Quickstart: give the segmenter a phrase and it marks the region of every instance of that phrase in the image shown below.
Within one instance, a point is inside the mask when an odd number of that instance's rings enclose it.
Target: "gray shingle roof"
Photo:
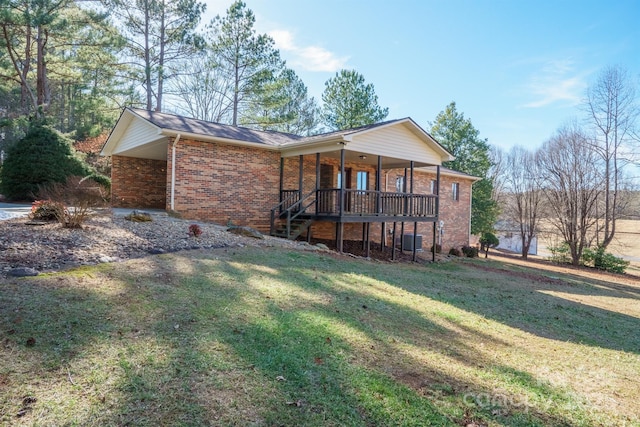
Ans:
[[[247,128],[233,126],[204,121],[161,112],[150,111],[142,109],[130,108],[131,111],[141,117],[158,127],[164,129],[180,132],[224,138],[233,140],[250,142],[274,146],[278,146],[293,142],[302,141],[304,137],[285,133],[266,131],[260,131]]]

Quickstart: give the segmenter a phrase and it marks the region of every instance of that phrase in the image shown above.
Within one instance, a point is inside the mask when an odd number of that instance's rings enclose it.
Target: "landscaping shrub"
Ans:
[[[199,237],[202,233],[202,231],[198,224],[191,224],[189,227],[189,235],[193,237]]]
[[[460,250],[452,247],[449,252],[449,255],[456,256],[456,257],[460,257],[462,255]]]
[[[37,200],[32,203],[30,218],[43,221],[52,221],[57,220],[64,215],[65,207],[62,203],[51,201],[53,200]]]
[[[570,249],[568,244],[564,241],[562,244],[549,246],[548,248],[551,253],[549,260],[555,263],[564,264],[571,263]]]
[[[463,246],[461,249],[463,254],[467,257],[472,258],[478,257],[478,248],[471,246]]]
[[[87,176],[95,172],[77,157],[71,145],[71,141],[55,130],[39,123],[31,127],[25,137],[10,147],[0,173],[0,193],[12,200],[33,200],[38,194],[40,188],[52,183],[65,183],[69,176]]]
[[[582,256],[582,262],[584,265],[591,266],[597,269],[610,272],[619,273],[624,273],[630,262],[625,260],[605,251],[604,246],[598,246],[594,249],[588,248],[584,249]]]
[[[92,208],[98,207],[106,205],[107,198],[107,190],[100,184],[87,177],[70,177],[63,183],[54,182],[40,188],[39,194],[44,197],[68,208],[56,211],[57,219],[65,228],[82,228],[82,225],[89,215]]]

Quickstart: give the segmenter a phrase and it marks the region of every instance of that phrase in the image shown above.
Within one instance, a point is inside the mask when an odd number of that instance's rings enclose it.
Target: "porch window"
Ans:
[[[452,186],[452,199],[458,201],[459,199],[459,183],[453,183]]]
[[[369,174],[369,172],[365,171],[358,171],[357,174],[357,185],[356,189],[359,190],[368,190]]]
[[[404,185],[404,176],[399,175],[396,179],[396,185],[395,183],[396,188],[396,192],[401,193],[405,192],[404,191],[405,186]]]
[[[430,183],[430,193],[435,195],[436,194],[437,194],[438,189],[437,180],[431,180]]]

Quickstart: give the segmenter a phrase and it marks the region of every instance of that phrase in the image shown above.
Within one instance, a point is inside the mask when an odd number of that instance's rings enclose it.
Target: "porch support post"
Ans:
[[[414,192],[414,161],[410,161],[410,191],[411,197],[409,200],[409,215],[413,216],[413,203],[414,201],[412,196]],[[417,246],[416,248],[417,240],[417,222],[414,222],[413,240],[412,253],[412,261],[415,262],[417,258]]]
[[[432,261],[435,262],[436,260],[436,222],[433,222],[433,230],[432,249]]]
[[[367,231],[367,223],[363,222],[362,225],[362,250],[364,250],[366,249]]]
[[[342,220],[342,216],[344,212],[345,202],[344,198],[345,194],[345,178],[346,180],[345,173],[345,150],[343,147],[340,154],[340,175],[341,179],[340,186],[340,190],[339,192],[340,196],[339,211],[340,221]]]
[[[370,257],[370,227],[371,223],[366,223],[366,240],[365,257],[368,258]]]
[[[412,261],[414,261],[414,263],[417,259],[417,246],[416,248],[417,242],[417,237],[418,223],[414,221],[413,245]]]
[[[315,188],[317,191],[320,187],[320,178],[321,174],[320,161],[320,152],[316,153],[316,181]]]
[[[398,223],[394,222],[393,224],[392,241],[392,260],[395,260],[396,258],[396,224]]]
[[[341,179],[340,188],[339,195],[340,193],[339,210],[339,217],[337,225],[337,240],[336,245],[339,253],[343,253],[344,229],[344,225],[342,221],[342,217],[344,212],[345,198],[345,155],[345,150],[346,149],[342,148],[340,154],[340,175]]]
[[[382,212],[382,196],[381,192],[382,188],[381,182],[382,174],[382,156],[378,156],[377,162],[376,179],[376,186],[375,190],[377,191],[376,206],[376,213],[379,214]]]
[[[285,159],[281,156],[280,163],[280,171],[279,192],[279,201],[282,202],[282,198],[284,182],[284,165]]]
[[[436,171],[436,192],[437,198],[436,196],[435,211],[436,220],[440,219],[439,218],[439,209],[440,189],[440,165],[438,165]]]
[[[303,176],[304,170],[303,155],[299,155],[299,195],[300,193],[299,199],[301,200],[303,196]]]
[[[432,256],[432,261],[435,262],[436,260],[436,228],[439,221],[439,210],[440,188],[440,165],[437,165],[436,170],[436,189],[435,212],[435,220],[433,223],[433,234],[432,249],[433,247]]]
[[[404,200],[403,207],[403,215],[404,217],[407,213],[407,195],[406,197],[407,191],[407,168],[404,168],[403,191],[404,195],[403,202]],[[405,224],[403,220],[401,223],[401,251],[404,252],[404,230]]]
[[[382,156],[378,156],[377,185],[377,191],[379,191],[378,198],[378,206],[377,212],[381,215],[384,211],[384,207],[381,192],[386,190],[386,186],[383,190],[382,181]],[[381,226],[381,250],[384,251],[386,244],[386,223],[382,221]]]
[[[414,161],[410,161],[410,189],[409,193],[413,196],[414,190]],[[413,215],[413,201],[412,197],[408,200],[409,206],[409,215]]]

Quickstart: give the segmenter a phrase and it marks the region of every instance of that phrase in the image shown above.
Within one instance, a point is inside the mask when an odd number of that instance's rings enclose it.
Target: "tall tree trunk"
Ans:
[[[144,48],[145,70],[146,101],[146,106],[147,110],[152,110],[152,83],[151,78],[150,43],[149,39],[150,35],[150,21],[149,2],[146,0],[145,5],[144,37]]]
[[[232,125],[237,126],[238,109],[239,101],[239,64],[238,55],[236,55],[235,64],[235,74],[234,91],[233,110],[233,114]]]
[[[159,44],[160,42],[160,52],[159,56],[157,77],[158,81],[157,83],[156,104],[156,111],[162,111],[163,84],[164,70],[164,59],[166,43],[165,36],[166,38],[165,10],[165,3],[161,1],[161,12],[160,35]]]
[[[40,25],[37,26],[37,37],[36,41],[37,47],[37,55],[36,59],[37,67],[37,79],[36,83],[37,105],[38,110],[42,111],[36,114],[44,114],[49,107],[50,99],[50,93],[47,75],[46,64],[46,45],[48,37],[48,31]]]

